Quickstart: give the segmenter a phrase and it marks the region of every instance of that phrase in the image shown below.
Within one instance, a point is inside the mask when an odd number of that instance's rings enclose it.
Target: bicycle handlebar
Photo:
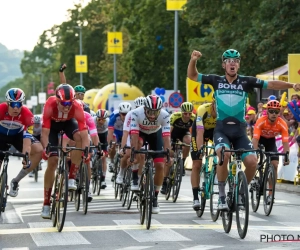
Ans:
[[[46,148],[46,154],[49,154],[51,148],[52,149],[57,149],[61,150],[65,153],[69,153],[71,151],[75,150],[84,152],[84,157],[86,158],[88,157],[89,149],[90,148],[86,147],[83,150],[82,148],[70,147],[55,146],[51,146],[51,142],[50,144],[49,142]]]
[[[0,154],[5,155],[5,157],[8,156],[12,156],[25,158],[24,159],[26,163],[27,166],[29,163],[29,155],[27,151],[25,154],[19,153],[12,153],[8,151],[4,151],[0,150]]]
[[[158,154],[162,154],[167,156],[167,162],[171,161],[170,160],[170,153],[168,148],[166,151],[162,150],[158,151],[150,150],[136,150],[135,151],[134,146],[131,150],[130,162],[133,163],[134,161],[134,155],[137,154],[144,154],[148,156],[146,157],[150,156],[152,157]]]

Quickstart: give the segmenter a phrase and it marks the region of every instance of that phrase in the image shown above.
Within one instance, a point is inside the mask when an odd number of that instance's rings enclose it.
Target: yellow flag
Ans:
[[[183,6],[187,3],[187,0],[167,0],[166,5],[167,12],[168,11],[181,11],[183,10]]]
[[[78,73],[86,73],[88,72],[87,57],[86,55],[76,55],[75,58],[75,72]]]
[[[108,32],[107,35],[107,42],[108,54],[122,54],[123,52],[123,45],[122,32]]]
[[[202,104],[206,102],[212,102],[213,99],[212,98],[214,91],[212,86],[207,84],[203,84],[198,82],[196,82],[188,78],[186,80],[186,85],[187,101],[192,103],[193,104],[195,109],[196,109]]]
[[[288,57],[288,76],[289,82],[294,83],[300,83],[300,54],[289,54]],[[296,93],[296,94],[300,95],[300,92],[297,92],[293,89],[288,89],[289,101],[291,97],[291,96]]]

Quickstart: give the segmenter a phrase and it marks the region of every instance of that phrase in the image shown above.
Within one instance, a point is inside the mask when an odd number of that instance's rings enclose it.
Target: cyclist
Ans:
[[[145,97],[139,97],[134,100],[135,107],[136,108],[132,110],[128,112],[125,118],[123,128],[123,133],[121,145],[123,148],[125,145],[129,146],[131,145],[130,141],[130,137],[129,135],[131,126],[131,116],[135,109],[140,107],[144,105]],[[138,184],[139,178],[141,175],[143,164],[137,164],[133,164],[132,169],[132,179],[131,190],[135,191],[139,189],[139,185]],[[130,150],[126,150],[126,154],[123,156],[124,160],[124,161],[130,158]],[[142,158],[145,155],[141,155]]]
[[[109,119],[108,115],[108,111],[104,109],[100,109],[96,112],[96,116],[94,117],[94,121],[96,125],[97,132],[99,139],[102,144],[106,144],[106,145],[102,145],[101,147],[104,152],[103,156],[102,157],[102,168],[101,185],[101,189],[105,189],[106,187],[106,182],[105,182],[107,167],[106,158],[107,152],[107,141],[108,127]]]
[[[118,109],[116,110],[111,114],[108,126],[108,133],[107,140],[109,144],[112,141],[119,143],[121,142],[123,133],[123,125],[126,114],[132,109],[131,104],[128,102],[122,102],[118,105]],[[123,182],[124,169],[126,168],[126,160],[125,162],[122,158],[121,161],[121,167],[116,181],[118,184],[122,184]],[[109,150],[109,153],[111,161],[109,165],[109,171],[113,173],[113,160],[116,152],[115,148],[116,148],[114,144]]]
[[[178,140],[184,143],[189,144],[191,143],[191,135],[189,130],[191,128],[196,116],[192,113],[194,108],[192,103],[188,102],[183,102],[180,107],[181,111],[173,113],[170,117],[171,135],[171,139],[174,143]],[[161,191],[162,195],[166,193],[167,185],[167,178],[169,174],[170,169],[170,165],[166,164],[164,171],[164,179]],[[190,148],[188,147],[184,147],[183,150],[183,177],[185,174],[185,167],[184,169],[186,157],[187,158],[188,157]]]
[[[170,138],[170,116],[168,112],[162,109],[162,99],[158,96],[154,95],[150,95],[145,98],[144,107],[140,107],[134,110],[131,115],[131,126],[130,130],[131,138],[131,146],[136,149],[140,149],[144,142],[148,142],[149,146],[152,150],[171,149]],[[159,213],[159,207],[157,199],[158,194],[160,189],[163,182],[164,174],[164,169],[165,161],[163,155],[156,155],[153,160],[155,169],[154,184],[155,196],[153,200],[153,206],[152,213],[156,214]],[[137,156],[134,163],[136,164],[140,163]]]
[[[40,141],[41,132],[42,128],[42,124],[40,115],[34,115],[34,124],[28,128],[28,132],[34,136],[34,138]],[[34,176],[34,172],[32,170],[28,175],[28,177],[32,177]],[[38,168],[39,168],[39,170],[42,170],[42,166],[40,161]]]
[[[47,99],[43,112],[43,122],[42,127],[41,142],[44,148],[45,149],[50,141],[52,146],[58,146],[58,135],[62,130],[71,139],[75,141],[76,147],[83,148],[88,147],[90,144],[83,108],[79,102],[75,102],[75,92],[72,86],[68,84],[60,84],[55,91],[55,96],[52,96]],[[43,158],[48,160],[48,165],[44,177],[44,202],[41,217],[45,219],[50,219],[50,199],[52,188],[54,181],[55,172],[58,162],[58,149],[50,149],[48,156],[44,150],[43,154]],[[75,165],[79,166],[82,159],[82,151],[71,151],[71,160],[72,162],[71,167]]]
[[[275,136],[282,135],[283,153],[289,151],[289,138],[288,127],[285,121],[280,117],[279,118],[281,106],[278,100],[272,100],[267,103],[267,116],[264,116],[258,119],[254,128],[254,133],[252,141],[254,149],[258,149],[258,143],[264,146],[266,152],[278,152],[277,149]],[[279,156],[271,156],[271,162],[274,167],[275,173],[275,180],[277,180],[277,172],[278,166]],[[270,203],[270,196],[266,200]],[[289,163],[285,161],[284,165],[288,165]]]
[[[211,103],[205,103],[198,107],[196,120],[193,123],[192,127],[191,150],[191,157],[193,162],[191,176],[191,182],[193,195],[194,199],[193,204],[193,209],[198,211],[201,205],[199,201],[199,196],[198,196],[200,181],[200,173],[202,165],[202,160],[203,154],[199,151],[204,144],[204,142],[209,140],[213,141],[213,132],[216,125],[216,111],[215,100]]]
[[[81,85],[78,85],[74,87],[75,95],[75,99],[79,99],[79,100],[83,101],[85,92],[86,92],[86,88],[85,87]],[[61,64],[60,69],[59,67],[59,72],[60,82],[61,84],[65,84],[67,83],[66,78],[64,72],[64,71],[67,67],[66,64]],[[90,109],[88,105],[89,104],[87,104],[83,102],[84,106],[83,110],[89,113],[90,113]]]
[[[23,91],[18,88],[12,88],[7,91],[5,96],[6,102],[0,103],[0,151],[6,151],[10,149],[10,145],[14,146],[18,151],[24,154],[27,152],[29,155],[29,164],[27,165],[24,160],[22,162],[23,166],[21,170],[16,177],[11,180],[9,194],[11,197],[15,197],[18,195],[19,185],[18,183],[30,172],[37,167],[42,157],[42,145],[31,134],[27,132],[28,128],[32,126],[34,122],[34,117],[30,110],[26,107],[22,105],[25,99],[25,95]],[[0,169],[3,160],[5,155],[0,155]]]
[[[192,52],[187,74],[190,79],[196,81],[205,83],[213,86],[216,100],[217,121],[214,133],[214,141],[216,152],[220,160],[222,145],[229,149],[232,143],[234,149],[238,149],[243,148],[248,150],[253,148],[252,144],[248,138],[246,132],[245,113],[248,93],[254,90],[252,88],[264,88],[282,90],[290,88],[294,88],[296,91],[300,90],[300,84],[294,84],[278,80],[268,81],[264,81],[253,77],[238,75],[238,71],[240,67],[241,56],[239,52],[233,49],[227,49],[222,56],[222,66],[225,71],[225,76],[211,75],[206,75],[198,73],[196,66],[197,60],[202,56],[201,52],[197,51]],[[217,167],[217,174],[219,189],[219,204],[218,208],[221,210],[228,210],[228,206],[225,197],[225,182],[228,175],[227,165],[230,154],[226,152],[223,165]],[[249,184],[255,174],[257,162],[256,153],[245,153],[241,156],[245,166],[245,174]]]

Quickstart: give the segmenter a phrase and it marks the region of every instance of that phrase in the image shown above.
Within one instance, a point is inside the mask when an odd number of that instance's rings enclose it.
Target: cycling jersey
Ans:
[[[36,126],[36,124],[33,125],[32,130],[32,134],[35,136],[39,136],[41,134],[42,130],[42,123],[39,123],[41,124],[37,124],[40,126]]]
[[[85,130],[87,129],[84,112],[82,107],[78,102],[74,101],[69,112],[68,113],[64,113],[58,110],[57,104],[55,95],[48,98],[44,107],[43,114],[43,123],[42,127],[45,128],[50,129],[51,127],[51,121],[60,122],[62,122],[70,120],[74,117],[77,122],[79,131]]]
[[[288,128],[286,122],[280,117],[277,118],[274,124],[271,124],[267,116],[263,116],[257,120],[254,129],[254,133],[253,138],[258,139],[259,141],[260,137],[268,138],[274,138],[278,135],[282,135],[282,142],[288,142],[289,140]]]
[[[30,110],[26,107],[24,105],[21,110],[19,115],[15,117],[10,116],[8,113],[8,107],[7,103],[1,103],[0,106],[0,134],[3,134],[9,136],[15,135],[24,131],[25,132],[33,123],[34,117]]]
[[[202,129],[207,130],[215,128],[216,124],[216,118],[213,117],[211,113],[211,103],[208,103],[200,105],[197,110],[196,127],[198,129]]]
[[[118,130],[119,131],[123,131],[123,121],[121,119],[119,112],[119,110],[116,110],[111,114],[108,125],[108,129],[113,129],[114,131]]]
[[[96,126],[97,132],[99,134],[100,134],[104,133],[108,131],[108,128],[109,118],[106,118],[105,122],[103,124],[99,124],[97,121],[97,117],[95,116],[94,118],[94,122]]]
[[[130,133],[133,134],[140,134],[138,133],[142,132],[145,134],[149,134],[156,133],[161,127],[162,131],[162,135],[163,137],[170,136],[170,116],[168,112],[162,109],[156,121],[152,122],[150,122],[147,118],[145,114],[144,107],[140,107],[133,110],[133,111],[131,115],[131,120]]]
[[[212,75],[208,75],[198,74],[197,81],[212,85],[214,89],[215,93],[216,106],[217,116],[217,120],[228,122],[230,121],[235,122],[246,122],[244,116],[246,112],[246,106],[248,94],[249,92],[253,91],[253,88],[267,88],[268,82],[254,77],[238,75],[236,79],[230,84],[225,76]]]
[[[182,112],[176,112],[172,114],[170,118],[170,123],[171,127],[188,130],[192,125],[192,124],[195,119],[195,114],[192,114],[192,115],[189,121],[185,123],[182,118]]]
[[[123,126],[123,131],[128,131],[129,133],[131,126],[131,117],[134,110],[130,110],[126,115]]]

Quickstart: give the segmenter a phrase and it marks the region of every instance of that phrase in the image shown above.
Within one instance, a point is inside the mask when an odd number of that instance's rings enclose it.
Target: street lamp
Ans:
[[[79,30],[79,54],[82,55],[82,27],[80,26],[75,26],[73,27]],[[80,85],[83,85],[83,76],[81,72],[80,75]]]

